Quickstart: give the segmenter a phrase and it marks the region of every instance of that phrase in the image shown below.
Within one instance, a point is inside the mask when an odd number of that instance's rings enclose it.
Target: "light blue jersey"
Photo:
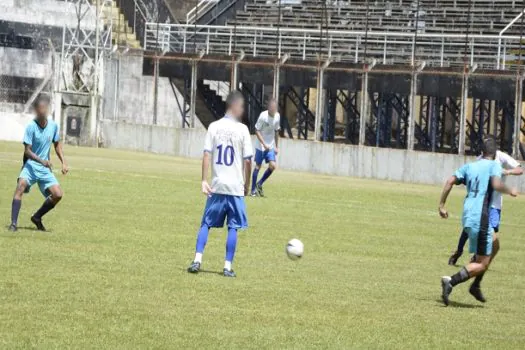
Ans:
[[[32,151],[42,160],[50,160],[50,151],[52,143],[60,141],[60,139],[58,126],[53,120],[49,119],[45,128],[41,128],[35,119],[26,128],[24,136],[23,143],[31,146]],[[31,166],[37,171],[45,167],[43,165],[33,160],[27,160],[27,164]]]
[[[502,168],[500,164],[492,160],[482,159],[475,162],[467,164],[457,170],[454,174],[458,182],[466,185],[467,189],[467,194],[464,201],[463,214],[462,222],[464,228],[470,228],[476,231],[482,230],[483,231],[488,230],[489,224],[489,210],[493,192],[491,181],[491,177],[496,177],[501,178],[502,174]]]
[[[23,143],[31,146],[32,151],[42,160],[50,160],[50,152],[52,143],[59,141],[59,127],[54,121],[49,119],[45,128],[41,128],[37,121],[32,121],[26,128]],[[48,189],[54,185],[58,185],[58,181],[50,169],[35,161],[24,158],[24,164],[18,179],[25,179],[28,184],[26,192],[29,192],[31,186],[37,183],[42,194],[45,196],[49,195]]]

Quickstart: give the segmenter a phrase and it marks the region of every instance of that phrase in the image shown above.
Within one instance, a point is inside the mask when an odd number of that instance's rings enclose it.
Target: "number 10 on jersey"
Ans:
[[[229,145],[224,148],[222,144],[217,146],[217,160],[215,164],[219,165],[223,165],[230,166],[233,164],[234,160],[234,150],[233,146]]]

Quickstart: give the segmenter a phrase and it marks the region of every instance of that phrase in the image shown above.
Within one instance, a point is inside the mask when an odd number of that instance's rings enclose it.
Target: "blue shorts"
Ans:
[[[494,229],[489,225],[487,232],[483,232],[480,230],[476,230],[467,227],[463,229],[467,232],[469,238],[469,252],[481,256],[490,256],[492,252],[493,239]]]
[[[490,207],[489,218],[489,222],[490,226],[494,229],[495,232],[499,232],[499,228],[501,216],[501,209],[491,208]]]
[[[37,183],[42,194],[42,195],[46,197],[50,195],[48,189],[54,185],[58,185],[58,181],[50,169],[45,167],[37,168],[28,163],[26,163],[23,167],[21,172],[18,178],[25,179],[28,183],[28,187],[25,189],[27,194],[30,190],[31,186]]]
[[[212,194],[207,200],[201,225],[205,225],[218,228],[223,227],[225,219],[227,219],[228,228],[243,229],[248,227],[248,223],[247,218],[244,197],[220,194]]]
[[[268,163],[272,161],[276,162],[276,156],[275,151],[276,150],[272,149],[265,151],[261,151],[263,150],[256,149],[255,158],[255,162],[257,165],[261,165],[264,160],[267,164]]]

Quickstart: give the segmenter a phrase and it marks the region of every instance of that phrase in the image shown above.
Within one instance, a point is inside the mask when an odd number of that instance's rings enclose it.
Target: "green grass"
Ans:
[[[240,235],[235,267],[238,277],[230,280],[219,276],[223,263],[225,231],[212,231],[204,258],[204,268],[212,273],[189,275],[184,271],[191,260],[205,198],[200,194],[199,161],[123,151],[66,147],[65,151],[71,166],[71,174],[58,177],[66,194],[62,203],[44,219],[51,233],[33,232],[29,218],[43,200],[36,187],[24,198],[19,226],[28,228],[11,235],[6,228],[9,222],[11,197],[20,166],[22,148],[20,144],[0,143],[0,216],[4,222],[0,228],[0,348],[81,348],[114,349],[145,348],[197,349],[328,348],[524,348],[525,250],[523,200],[506,198],[502,228],[502,252],[485,278],[484,290],[489,302],[482,306],[469,295],[464,284],[451,295],[455,305],[444,309],[439,301],[441,275],[457,271],[445,263],[457,240],[463,189],[455,189],[450,200],[450,220],[438,219],[437,204],[440,188],[436,187],[278,171],[265,186],[266,199],[247,198],[250,228]],[[289,261],[283,251],[287,240],[296,237],[305,243],[305,256],[298,262]]]

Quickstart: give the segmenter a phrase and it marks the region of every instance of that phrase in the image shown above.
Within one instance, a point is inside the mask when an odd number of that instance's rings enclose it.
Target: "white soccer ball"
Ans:
[[[296,260],[302,257],[302,256],[304,252],[304,246],[302,242],[297,239],[293,239],[289,241],[287,245],[286,250],[288,257],[292,260]]]

